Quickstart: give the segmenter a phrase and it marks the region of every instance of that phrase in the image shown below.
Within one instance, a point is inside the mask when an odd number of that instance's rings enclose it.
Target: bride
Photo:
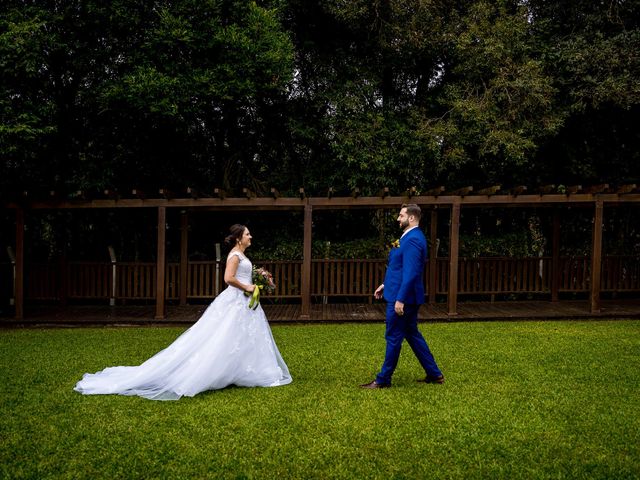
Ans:
[[[227,258],[224,280],[229,286],[216,297],[197,322],[180,336],[169,346],[138,366],[120,366],[107,368],[94,374],[85,374],[73,389],[83,394],[110,394],[135,395],[154,400],[176,400],[183,396],[193,396],[203,391],[221,389],[231,385],[246,387],[269,387],[289,384],[292,380],[287,367],[276,345],[263,310],[260,305],[256,310],[248,308],[249,298],[244,292],[252,292],[257,286],[252,283],[252,264],[244,254],[246,248],[251,245],[252,236],[246,226],[235,224],[230,229],[230,235],[225,239],[225,243],[234,245]]]

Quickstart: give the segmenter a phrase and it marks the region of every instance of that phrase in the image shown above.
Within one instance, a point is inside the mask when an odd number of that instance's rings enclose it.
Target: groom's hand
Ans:
[[[404,303],[399,301],[396,301],[394,307],[395,312],[400,316],[402,316],[404,313]]]
[[[374,295],[374,297],[377,299],[381,299],[383,296],[384,284],[382,284],[375,290]]]

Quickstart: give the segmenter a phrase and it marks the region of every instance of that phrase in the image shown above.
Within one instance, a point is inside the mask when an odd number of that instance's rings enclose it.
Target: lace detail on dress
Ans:
[[[233,256],[237,256],[240,260],[237,271],[235,276],[240,282],[249,284],[252,283],[252,263],[245,255],[238,251],[233,251],[229,253],[227,259]]]

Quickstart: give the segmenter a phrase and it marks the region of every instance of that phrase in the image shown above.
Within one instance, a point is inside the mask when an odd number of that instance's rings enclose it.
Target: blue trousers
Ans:
[[[387,306],[386,315],[386,350],[385,359],[380,372],[376,378],[376,383],[387,385],[391,383],[391,378],[397,366],[401,350],[403,340],[406,339],[427,375],[435,377],[442,375],[426,342],[417,325],[417,318],[419,305],[404,305],[404,315],[397,315],[394,308],[394,303],[389,302]]]

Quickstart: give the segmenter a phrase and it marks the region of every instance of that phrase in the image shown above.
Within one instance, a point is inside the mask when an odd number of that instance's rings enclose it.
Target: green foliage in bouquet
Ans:
[[[249,302],[248,307],[255,310],[259,306],[261,291],[264,290],[271,292],[275,291],[276,285],[270,272],[263,268],[259,268],[254,266],[252,270],[252,282],[257,286],[252,293],[245,292],[246,295],[251,297]]]

